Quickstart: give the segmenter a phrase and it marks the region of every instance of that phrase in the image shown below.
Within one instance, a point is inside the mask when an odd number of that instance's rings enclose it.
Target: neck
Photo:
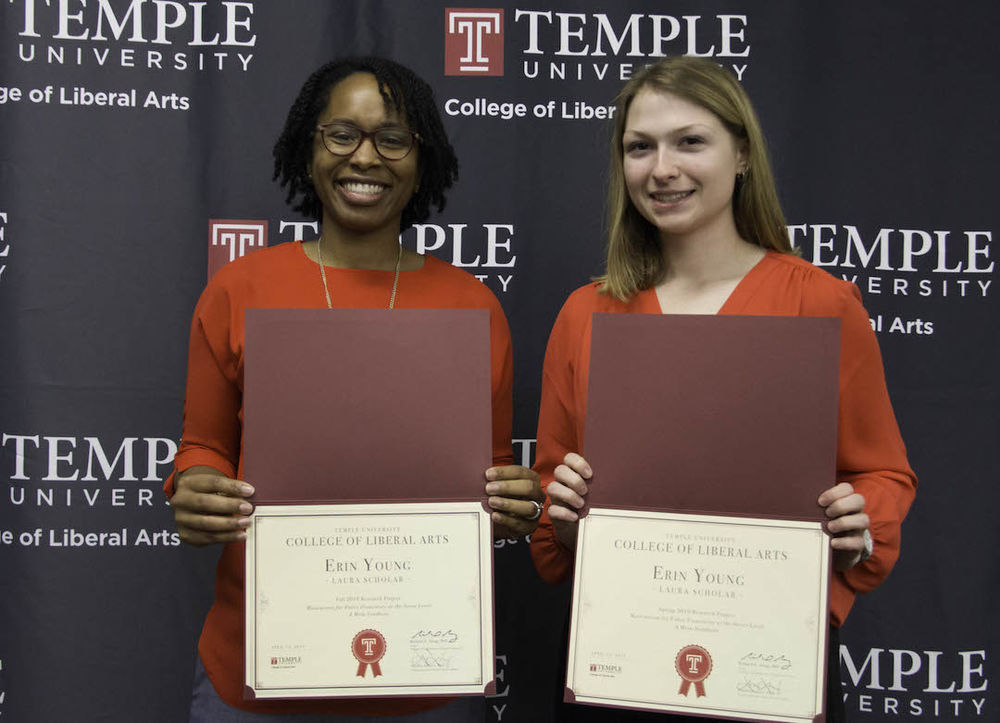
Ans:
[[[665,235],[660,238],[666,270],[664,281],[709,282],[743,275],[764,255],[761,248],[742,239],[736,230],[735,225],[730,223],[717,227],[699,229],[693,233],[681,235]]]
[[[395,270],[400,251],[398,228],[388,232],[382,229],[367,233],[345,232],[331,224],[324,223],[322,235],[317,243],[322,244],[322,257],[325,265],[338,268],[352,269]]]

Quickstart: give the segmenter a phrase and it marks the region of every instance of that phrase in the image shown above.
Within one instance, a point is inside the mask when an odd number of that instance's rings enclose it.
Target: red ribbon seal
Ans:
[[[386,652],[386,640],[379,631],[371,629],[365,629],[354,636],[351,647],[353,655],[359,662],[357,677],[364,677],[368,666],[371,665],[373,677],[378,677],[382,674],[380,669],[379,662]]]
[[[681,649],[675,657],[675,668],[682,680],[679,691],[681,695],[688,696],[692,682],[695,684],[696,697],[704,697],[706,693],[703,682],[710,675],[712,668],[712,658],[706,649],[697,645],[688,645]]]

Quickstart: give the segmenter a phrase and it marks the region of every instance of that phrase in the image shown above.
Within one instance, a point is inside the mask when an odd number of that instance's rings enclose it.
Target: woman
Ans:
[[[320,238],[302,243],[288,243],[256,252],[225,266],[211,279],[195,310],[191,334],[183,436],[175,461],[175,474],[165,483],[181,538],[192,545],[224,544],[217,572],[215,600],[203,628],[191,720],[260,720],[250,713],[322,713],[334,720],[353,720],[353,715],[390,715],[413,721],[468,720],[468,710],[479,711],[483,704],[477,699],[444,700],[430,698],[247,702],[243,700],[242,623],[243,578],[242,545],[250,522],[252,485],[242,479],[241,427],[244,309],[336,307],[485,308],[490,310],[494,465],[485,473],[497,536],[524,535],[534,530],[542,497],[536,473],[511,463],[512,368],[509,330],[502,309],[493,294],[474,277],[443,262],[401,248],[400,230],[428,217],[431,204],[443,210],[446,192],[457,176],[457,160],[445,134],[430,87],[407,68],[379,58],[354,58],[326,64],[310,75],[289,112],[283,132],[274,148],[275,172],[293,208],[322,221]]]
[[[579,508],[584,504],[593,470],[578,453],[583,444],[592,313],[726,314],[840,317],[842,323],[836,483],[817,497],[829,520],[836,571],[831,585],[831,627],[828,721],[842,719],[836,635],[858,593],[870,590],[886,577],[899,554],[900,524],[914,496],[916,480],[908,464],[886,390],[878,346],[855,285],[838,280],[795,256],[789,243],[759,125],[748,98],[735,78],[715,63],[703,59],[681,57],[664,60],[636,75],[618,96],[609,188],[609,239],[606,275],[570,295],[552,330],[545,358],[536,465],[549,500],[530,548],[539,574],[553,584],[567,579],[572,571]],[[645,714],[613,713],[576,706],[571,719],[642,719]]]

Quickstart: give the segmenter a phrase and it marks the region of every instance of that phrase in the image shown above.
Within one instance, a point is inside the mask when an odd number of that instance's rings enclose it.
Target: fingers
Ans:
[[[508,465],[510,466],[492,467],[486,470],[486,477],[488,481],[485,488],[487,494],[511,498],[521,498],[540,502],[544,501],[544,494],[541,488],[539,475],[529,468],[518,465]],[[535,506],[529,505],[532,515]]]
[[[588,467],[583,471],[587,474],[582,474],[579,470],[579,466],[575,468],[567,464],[563,464],[556,467],[554,471],[554,480],[577,494],[581,498],[587,494],[589,488],[587,481],[592,475]],[[551,498],[551,492],[547,491]]]
[[[507,497],[492,496],[488,498],[488,503],[491,508],[510,517],[517,518],[537,524],[538,512],[538,508],[535,501],[514,499]],[[538,504],[542,504],[539,500]]]
[[[557,481],[552,481],[546,491],[551,501],[551,508],[558,507],[570,512],[572,516],[566,516],[558,513],[554,515],[550,508],[550,515],[555,519],[562,519],[568,521],[577,519],[577,514],[572,511],[581,509],[585,505],[586,485],[581,495],[576,489],[567,486]]]
[[[853,532],[846,535],[831,538],[831,545],[833,552],[833,564],[835,569],[839,571],[847,571],[860,561],[864,547],[864,541],[863,532]]]
[[[840,571],[848,570],[859,562],[865,547],[864,533],[870,527],[870,518],[864,513],[865,499],[861,494],[855,492],[853,486],[848,483],[840,483],[823,492],[818,499],[818,503],[825,508],[825,513],[830,520],[827,527],[832,536],[831,541],[834,568]]]
[[[245,530],[252,523],[249,517],[254,507],[244,498],[254,493],[253,487],[241,481],[228,478],[211,468],[193,468],[179,475],[175,483],[175,492],[170,501],[180,538],[188,544],[202,545],[240,541],[246,538]]]
[[[495,511],[491,514],[491,518],[494,524],[494,538],[510,538],[519,537],[530,534],[537,528],[537,520],[527,520],[523,518]]]
[[[246,529],[251,523],[251,517],[193,515],[175,510],[175,520],[179,535],[182,541],[195,546],[242,541],[246,539]]]
[[[827,527],[830,533],[835,536],[852,535],[863,535],[864,530],[868,529],[870,524],[870,519],[866,513],[859,513],[857,514],[847,515],[835,518],[828,523]]]
[[[589,464],[581,455],[574,453],[569,453],[564,457],[563,464],[585,479],[590,479],[593,474],[592,470]]]
[[[239,498],[254,495],[254,488],[245,482],[229,478],[217,472],[187,470],[177,478],[175,486],[177,493],[186,488],[196,492],[216,494]]]
[[[838,500],[854,494],[854,488],[850,483],[842,482],[822,492],[818,499],[818,504],[823,507],[827,507],[834,503]]]

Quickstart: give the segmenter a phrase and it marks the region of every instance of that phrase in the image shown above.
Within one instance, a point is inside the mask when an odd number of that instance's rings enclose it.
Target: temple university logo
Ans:
[[[222,266],[229,262],[245,255],[255,249],[267,247],[267,238],[268,224],[267,220],[209,219],[208,271],[207,279],[211,279]]]
[[[504,49],[503,9],[445,8],[445,75],[494,76],[504,76]]]

